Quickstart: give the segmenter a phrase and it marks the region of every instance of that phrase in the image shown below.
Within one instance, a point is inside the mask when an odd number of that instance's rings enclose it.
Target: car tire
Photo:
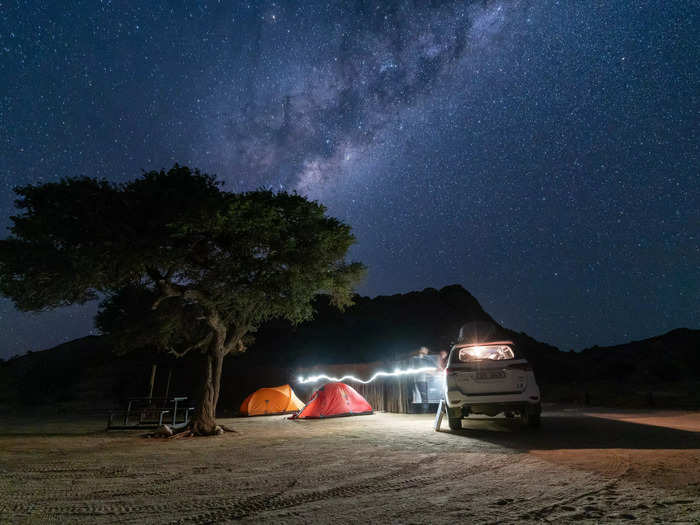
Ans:
[[[462,429],[462,422],[461,418],[449,418],[448,421],[449,426],[450,430],[456,431]]]
[[[531,408],[527,408],[521,412],[520,416],[522,424],[530,428],[538,428],[541,423],[539,406]]]

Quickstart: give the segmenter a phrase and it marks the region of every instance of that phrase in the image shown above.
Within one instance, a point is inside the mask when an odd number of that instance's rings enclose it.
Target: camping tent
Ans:
[[[323,418],[367,414],[372,414],[372,408],[365,398],[351,387],[343,383],[337,382],[332,382],[324,385],[316,391],[307,405],[296,415],[292,418]]]
[[[293,391],[290,385],[286,384],[281,386],[269,388],[261,388],[248,396],[243,402],[240,408],[240,414],[248,416],[278,414],[296,412],[304,407],[304,403],[299,400]]]

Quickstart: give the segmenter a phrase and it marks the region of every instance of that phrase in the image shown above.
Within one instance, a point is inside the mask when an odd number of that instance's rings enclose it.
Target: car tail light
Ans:
[[[532,366],[528,363],[520,363],[516,364],[512,364],[507,367],[510,369],[514,369],[526,371],[531,371],[533,370]]]

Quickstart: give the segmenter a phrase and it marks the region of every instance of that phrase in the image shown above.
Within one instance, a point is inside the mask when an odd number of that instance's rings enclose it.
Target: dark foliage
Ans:
[[[258,191],[237,194],[223,191],[214,177],[177,165],[169,171],[149,172],[124,185],[88,178],[68,178],[55,183],[17,188],[19,215],[12,217],[12,236],[0,242],[0,292],[11,298],[19,309],[37,311],[95,299],[99,294],[107,295],[97,322],[117,350],[163,350],[179,356],[194,350],[204,353],[207,360],[194,428],[197,433],[213,433],[223,360],[228,354],[244,352],[259,324],[278,317],[295,324],[310,318],[313,312],[311,302],[318,293],[326,293],[335,307],[344,308],[351,303],[353,288],[365,271],[360,263],[347,263],[344,258],[354,239],[348,226],[326,214],[325,207],[295,194]]]

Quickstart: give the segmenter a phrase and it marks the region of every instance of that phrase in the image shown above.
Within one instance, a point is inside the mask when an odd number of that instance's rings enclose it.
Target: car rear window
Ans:
[[[485,345],[481,346],[472,346],[453,349],[453,360],[460,362],[468,362],[484,360],[503,360],[514,359],[515,355],[512,348],[508,345]]]

